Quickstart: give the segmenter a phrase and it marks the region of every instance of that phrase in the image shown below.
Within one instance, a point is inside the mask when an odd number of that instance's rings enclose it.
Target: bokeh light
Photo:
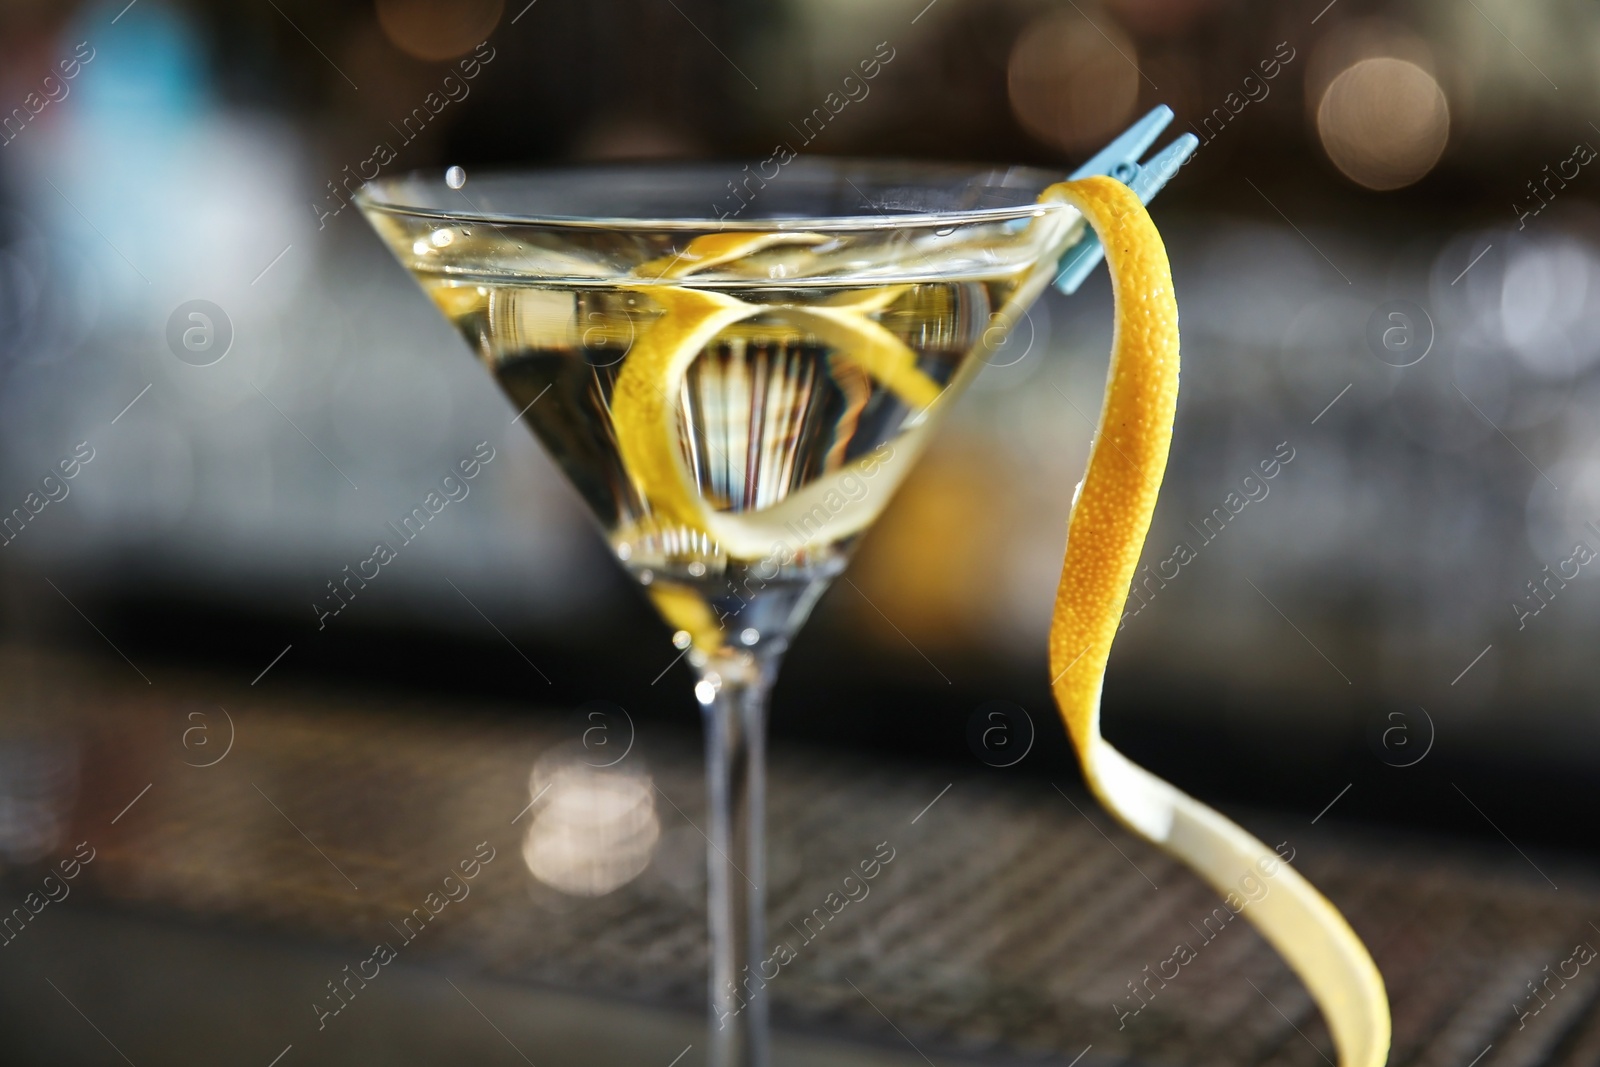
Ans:
[[[1362,60],[1387,57],[1404,60],[1419,66],[1447,86],[1451,82],[1441,74],[1440,58],[1434,45],[1407,24],[1381,14],[1355,18],[1328,27],[1327,32],[1311,47],[1304,66],[1304,102],[1307,120],[1314,126],[1319,105],[1328,88],[1337,76]],[[1451,67],[1450,56],[1445,56],[1446,68]]]
[[[1514,248],[1508,258],[1502,284],[1500,313],[1506,344],[1521,364],[1542,378],[1564,380],[1593,364],[1600,352],[1592,331],[1583,325],[1593,321],[1595,280],[1600,264],[1585,243],[1564,237]]]
[[[0,863],[32,864],[60,847],[69,831],[71,809],[78,792],[78,753],[70,743],[57,740],[11,738],[0,742]]]
[[[1070,12],[1046,15],[1029,24],[1018,37],[1010,55],[1007,73],[1009,98],[1016,118],[1030,134],[1059,147],[1074,150],[1097,145],[1120,130],[1132,113],[1139,94],[1140,77],[1136,47],[1124,33],[1106,19],[1093,24],[1085,17]]]
[[[585,762],[583,750],[574,746],[561,746],[541,758],[531,774],[530,787],[536,813],[524,840],[523,857],[529,871],[542,883],[570,896],[601,897],[632,881],[648,867],[662,832],[654,803],[654,787],[651,777],[635,764],[604,768]]]
[[[399,49],[417,58],[430,61],[442,61],[463,55],[488,37],[498,23],[503,11],[503,0],[376,0],[377,17],[385,36]]]
[[[1349,179],[1374,190],[1398,189],[1416,182],[1434,168],[1449,139],[1449,108],[1443,91],[1434,77],[1417,64],[1393,57],[1378,57],[1359,61],[1336,76],[1323,95],[1317,111],[1317,131],[1331,160]]]
[[[1216,13],[1223,5],[1222,0],[1111,0],[1110,5],[1122,23],[1137,33],[1171,35],[1191,30]]]

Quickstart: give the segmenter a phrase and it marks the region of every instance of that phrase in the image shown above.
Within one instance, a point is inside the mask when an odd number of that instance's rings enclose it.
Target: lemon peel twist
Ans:
[[[1178,391],[1179,345],[1176,305],[1165,248],[1141,202],[1125,185],[1101,176],[1051,186],[1040,199],[1064,201],[1083,214],[1103,242],[1117,311],[1110,366],[1098,431],[1069,518],[1068,540],[1049,639],[1053,691],[1089,786],[1104,806],[1132,830],[1182,860],[1224,896],[1234,893],[1243,877],[1266,876],[1274,890],[1244,909],[1246,916],[1300,977],[1321,1009],[1337,1046],[1342,1067],[1382,1067],[1388,1056],[1392,1024],[1383,980],[1362,942],[1335,907],[1271,849],[1225,817],[1128,760],[1100,735],[1101,692],[1111,647],[1146,538],[1168,456]]]
[[[1344,1067],[1382,1067],[1387,1058],[1392,1028],[1383,980],[1365,947],[1335,907],[1271,849],[1225,817],[1128,760],[1099,734],[1101,694],[1109,655],[1150,525],[1169,451],[1179,384],[1177,309],[1164,246],[1141,202],[1125,185],[1103,176],[1051,186],[1039,200],[1071,205],[1092,225],[1105,247],[1117,317],[1104,403],[1087,470],[1075,496],[1050,636],[1051,686],[1088,784],[1102,804],[1129,828],[1186,863],[1226,898],[1248,877],[1265,877],[1276,888],[1244,909],[1248,918],[1299,975],[1324,1013]],[[915,352],[869,316],[887,309],[906,287],[890,285],[812,304],[751,304],[713,288],[692,288],[693,275],[781,245],[817,245],[826,239],[816,233],[716,233],[692,240],[682,253],[641,265],[630,288],[650,296],[663,312],[636,339],[612,392],[612,419],[624,465],[658,516],[704,533],[734,557],[758,558],[792,536],[785,524],[807,513],[856,468],[849,464],[797,490],[772,507],[741,513],[713,511],[699,492],[680,445],[679,393],[690,365],[724,330],[758,314],[780,314],[809,331],[920,414],[896,442],[890,486],[916,460],[932,423],[926,412],[962,386],[979,361],[971,359],[943,389],[917,368]],[[885,492],[852,503],[811,539],[833,541],[866,528],[888,500]],[[691,635],[710,628],[692,594],[666,598]],[[1037,271],[999,313],[1003,326],[1036,294],[1047,275]]]
[[[693,274],[780,244],[815,244],[824,238],[809,233],[718,233],[695,238],[679,256],[651,261],[635,271],[643,280],[627,287],[650,297],[662,313],[638,333],[619,374],[611,397],[612,421],[624,467],[658,516],[708,535],[731,557],[761,560],[782,545],[793,553],[816,543],[836,541],[870,526],[887,502],[889,493],[873,493],[827,510],[831,520],[821,529],[798,522],[830,498],[839,499],[839,486],[867,460],[846,465],[797,489],[773,506],[743,513],[712,510],[701,494],[680,448],[679,394],[684,377],[699,354],[731,325],[761,314],[777,314],[807,330],[914,410],[923,413],[938,401],[944,389],[918,367],[915,351],[869,316],[884,309],[910,287],[901,285],[886,286],[840,300],[815,304],[749,303],[720,290],[683,285]],[[892,472],[886,484],[895,485],[921,452],[927,420],[904,433],[889,459],[871,461]],[[797,544],[790,524],[812,531]]]

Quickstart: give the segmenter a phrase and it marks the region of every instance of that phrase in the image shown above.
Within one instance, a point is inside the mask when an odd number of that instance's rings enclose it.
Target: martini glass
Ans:
[[[697,676],[707,753],[711,1062],[719,1067],[765,1067],[769,985],[779,967],[764,932],[764,774],[767,695],[791,637],[918,457],[936,424],[1025,309],[1053,279],[1071,289],[1094,264],[1094,246],[1074,208],[1037,199],[1060,175],[1040,170],[798,159],[767,176],[726,164],[583,168],[464,176],[460,170],[379,180],[364,186],[357,199],[374,229],[468,342],[591,510],[616,558],[653,601]],[[1136,161],[1171,115],[1160,108],[1079,172],[1140,173]],[[1183,157],[1148,170],[1146,200]]]

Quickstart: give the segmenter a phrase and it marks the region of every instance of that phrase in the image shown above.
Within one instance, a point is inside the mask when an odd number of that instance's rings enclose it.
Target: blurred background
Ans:
[[[1585,565],[1600,552],[1600,171],[1600,21],[1582,0],[1240,1],[1222,0],[793,0],[757,5],[700,0],[373,0],[0,4],[0,516],[0,620],[7,724],[0,733],[0,848],[22,895],[90,811],[111,816],[142,784],[202,763],[191,730],[225,706],[279,739],[292,775],[310,707],[345,725],[314,745],[349,755],[392,729],[419,753],[395,781],[341,794],[350,821],[377,819],[369,798],[443,789],[452,744],[518,752],[501,778],[520,781],[596,701],[656,753],[657,775],[695,763],[690,671],[512,408],[346,200],[385,144],[384,172],[667,158],[763,159],[874,54],[882,70],[805,150],[820,154],[1035,164],[1067,172],[1149,107],[1165,102],[1203,145],[1153,206],[1170,250],[1183,321],[1185,377],[1173,457],[1146,555],[1153,579],[1131,603],[1105,690],[1106,733],[1129,754],[1207,801],[1381,843],[1424,842],[1512,863],[1541,888],[1552,863],[1587,873],[1600,849],[1597,574]],[[1046,296],[974,387],[793,648],[774,700],[774,749],[1034,796],[1078,781],[1049,698],[1045,643],[1069,500],[1086,458],[1110,339],[1110,292],[1102,271],[1075,297]],[[497,458],[385,578],[318,627],[329,584],[482,440]],[[97,891],[169,918],[263,914],[139,873],[174,832],[124,842],[127,881]],[[573,900],[685,878],[696,839],[660,823],[619,869],[586,875]],[[532,847],[509,894],[557,923],[570,882]],[[647,966],[614,961],[580,981],[581,946],[534,978],[612,990]],[[1032,747],[1010,763],[974,742],[973,721],[998,708]],[[196,853],[283,877],[274,852],[222,837]],[[203,360],[178,340],[200,300],[218,332]],[[447,866],[478,839],[465,829],[438,847]],[[692,1005],[693,982],[640,998]],[[1005,1032],[1004,1049],[1058,1050]],[[323,930],[288,908],[284,929]],[[351,929],[329,918],[318,946]],[[18,1040],[43,1041],[14,1013]]]

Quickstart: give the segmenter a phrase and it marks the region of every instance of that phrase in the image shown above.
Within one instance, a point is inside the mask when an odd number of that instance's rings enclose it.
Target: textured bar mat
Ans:
[[[397,959],[491,982],[550,987],[690,1013],[704,1003],[703,814],[698,740],[601,706],[541,717],[449,700],[252,691],[200,675],[129,683],[126,667],[13,649],[0,656],[0,840],[9,904],[39,911],[4,928],[8,945],[67,908],[108,909],[159,921],[279,934],[333,953],[344,963],[304,991],[305,1011],[283,1038],[306,1050],[360,1002],[363,980]],[[1315,1065],[1334,1060],[1330,1038],[1303,990],[1249,926],[1185,871],[1112,825],[1080,791],[1018,776],[898,765],[816,749],[782,748],[772,753],[769,986],[779,1027],[961,1061],[1103,1064]],[[1378,843],[1322,825],[1233,812],[1324,888],[1370,945],[1394,998],[1396,1065],[1509,1067],[1600,1062],[1600,984],[1586,943],[1600,944],[1600,883],[1585,869],[1543,867],[1559,891],[1512,852],[1447,850],[1422,840]]]

